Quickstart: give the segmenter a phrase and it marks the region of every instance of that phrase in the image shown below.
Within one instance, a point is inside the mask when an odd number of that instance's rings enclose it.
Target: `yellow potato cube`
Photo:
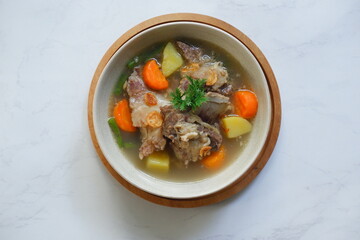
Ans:
[[[169,76],[179,68],[183,65],[183,60],[181,56],[177,51],[173,44],[170,41],[165,47],[163,52],[162,71],[165,77],[167,77]]]
[[[224,130],[225,134],[227,138],[235,138],[247,133],[248,133],[252,130],[252,126],[250,122],[243,118],[238,116],[228,116],[230,117],[226,117],[221,120],[221,124]]]
[[[168,153],[164,151],[158,151],[160,152],[155,152],[149,155],[146,159],[146,165],[147,169],[152,170],[150,171],[165,173],[169,171],[170,160],[169,157]]]

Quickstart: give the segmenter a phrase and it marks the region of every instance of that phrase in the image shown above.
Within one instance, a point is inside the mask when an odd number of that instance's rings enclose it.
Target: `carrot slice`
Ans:
[[[155,90],[162,90],[168,88],[169,84],[159,67],[157,63],[154,59],[147,61],[143,69],[142,73],[145,84],[149,87]]]
[[[131,118],[131,114],[129,106],[128,101],[127,99],[122,99],[124,100],[119,101],[116,105],[113,112],[114,117],[117,124],[120,128],[121,130],[129,132],[134,132],[137,130],[136,129],[133,125]]]
[[[202,159],[201,161],[204,167],[210,170],[214,170],[218,169],[223,165],[225,157],[225,149],[222,145],[217,152],[213,152],[208,156]]]
[[[252,91],[246,90],[241,90],[234,93],[234,109],[236,114],[244,118],[249,119],[255,117],[258,107],[258,101],[256,95]]]

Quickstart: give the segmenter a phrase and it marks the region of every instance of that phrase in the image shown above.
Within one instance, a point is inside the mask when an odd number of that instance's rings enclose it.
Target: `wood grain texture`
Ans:
[[[228,198],[239,192],[244,188],[256,177],[266,164],[271,155],[276,144],[280,129],[281,119],[281,103],[279,91],[275,76],[266,58],[260,50],[247,36],[237,29],[227,23],[212,17],[204,15],[189,13],[174,13],[160,16],[147,20],[130,29],[119,38],[113,44],[107,51],[101,60],[96,70],[91,83],[88,99],[88,121],[91,137],[95,148],[101,160],[112,176],[126,188],[133,193],[147,200],[157,204],[173,207],[187,208],[203,206],[219,202]],[[185,199],[173,199],[161,197],[154,195],[139,189],[128,182],[124,179],[112,168],[100,149],[94,130],[93,117],[93,104],[95,89],[101,74],[107,64],[116,51],[125,43],[135,35],[147,29],[160,24],[179,21],[197,22],[210,25],[219,28],[235,37],[247,47],[258,61],[264,73],[269,86],[272,108],[273,109],[269,133],[266,141],[262,150],[250,168],[239,178],[229,186],[215,193],[197,198]]]

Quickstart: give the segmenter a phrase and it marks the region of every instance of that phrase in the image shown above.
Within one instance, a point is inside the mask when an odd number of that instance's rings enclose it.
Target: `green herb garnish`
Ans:
[[[189,109],[194,110],[207,100],[205,96],[205,91],[204,87],[206,80],[204,79],[194,79],[188,76],[187,77],[190,83],[189,84],[187,89],[182,93],[178,88],[173,92],[170,95],[172,98],[171,102],[173,103],[174,107],[180,110],[181,111],[185,111]]]

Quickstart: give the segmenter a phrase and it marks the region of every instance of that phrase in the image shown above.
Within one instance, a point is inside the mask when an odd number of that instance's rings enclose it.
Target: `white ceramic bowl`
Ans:
[[[242,176],[255,160],[266,142],[271,120],[271,102],[268,85],[264,74],[258,62],[248,49],[238,40],[231,35],[217,28],[202,23],[179,21],[181,22],[164,23],[148,29],[136,35],[119,48],[107,64],[101,74],[95,90],[93,106],[93,119],[95,134],[99,145],[104,155],[112,167],[123,178],[130,183],[140,189],[152,194],[167,198],[182,199],[186,199],[199,197],[214,193],[226,187]],[[229,166],[208,178],[199,181],[179,182],[175,182],[167,181],[153,177],[140,170],[124,156],[114,140],[110,129],[107,123],[108,103],[113,88],[127,61],[140,51],[159,41],[165,41],[171,39],[185,38],[183,37],[208,41],[223,48],[227,52],[232,54],[235,58],[242,65],[252,81],[251,85],[258,96],[259,106],[257,115],[253,122],[253,129],[249,137],[247,145],[238,158]]]

